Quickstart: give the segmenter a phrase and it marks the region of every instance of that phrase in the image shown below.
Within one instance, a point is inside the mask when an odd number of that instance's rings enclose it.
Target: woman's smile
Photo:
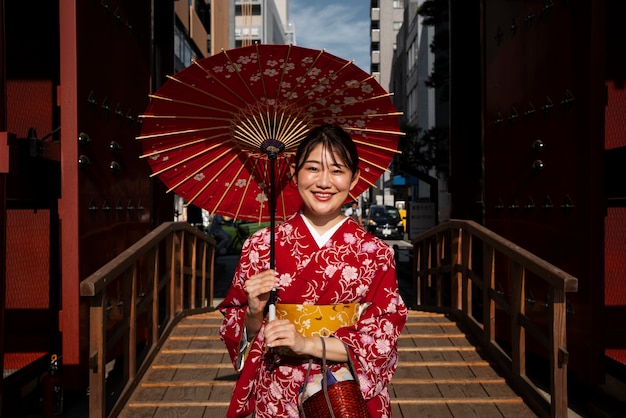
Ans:
[[[341,218],[341,207],[348,198],[350,190],[358,183],[358,174],[354,175],[341,159],[337,153],[333,153],[332,149],[326,147],[322,144],[318,144],[312,150],[302,165],[301,169],[296,173],[296,180],[299,191],[304,203],[304,215],[314,224],[319,226],[326,225],[332,226],[334,220]]]

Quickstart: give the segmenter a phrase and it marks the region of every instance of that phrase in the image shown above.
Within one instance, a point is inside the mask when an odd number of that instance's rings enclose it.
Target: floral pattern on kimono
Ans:
[[[391,417],[391,409],[387,386],[398,366],[397,339],[407,319],[407,309],[399,294],[393,250],[381,240],[368,233],[351,218],[347,218],[323,247],[319,248],[299,213],[275,228],[275,268],[278,273],[277,303],[306,304],[340,304],[357,302],[369,304],[355,325],[338,329],[331,336],[341,340],[346,346],[372,417]],[[268,352],[263,347],[263,325],[253,341],[235,387],[228,417],[246,416],[254,411],[256,417],[298,417],[298,392],[304,380],[309,363],[307,358],[282,356]],[[267,228],[256,232],[246,241],[230,288],[219,308],[224,317],[220,333],[235,367],[244,330],[247,301],[243,286],[248,277],[268,269],[270,264],[270,234]],[[319,373],[319,362],[313,362],[312,373]],[[342,364],[334,364],[335,370]]]

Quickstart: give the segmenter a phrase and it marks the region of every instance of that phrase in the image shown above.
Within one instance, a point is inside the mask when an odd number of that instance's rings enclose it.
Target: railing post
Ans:
[[[525,272],[522,266],[518,262],[511,261],[510,268],[511,296],[511,336],[512,358],[512,369],[514,374],[521,376],[526,376],[525,355],[525,348],[526,344],[525,337],[525,329],[520,323],[520,316],[525,314],[525,305],[524,301],[525,295]]]
[[[422,303],[422,291],[421,286],[423,281],[422,276],[418,273],[422,269],[423,259],[423,244],[421,241],[420,243],[414,242],[413,271],[412,269],[414,281],[413,279],[414,297],[414,306],[419,307]]]
[[[469,316],[471,315],[472,303],[472,287],[470,284],[469,272],[472,271],[473,265],[473,253],[472,249],[473,243],[473,237],[470,231],[468,231],[464,228],[460,228],[460,232],[462,237],[462,256],[461,260],[462,276],[462,307],[464,315]]]
[[[156,346],[160,337],[158,329],[159,330],[159,282],[160,273],[159,264],[159,257],[160,251],[158,245],[153,252],[151,252],[153,259],[152,282],[152,286],[151,315],[152,330],[151,337],[152,346]]]
[[[174,232],[167,238],[167,249],[168,253],[166,257],[168,261],[168,267],[170,278],[167,282],[167,297],[168,299],[166,305],[168,308],[168,316],[170,319],[174,318],[176,311],[176,257],[177,253],[176,249],[178,240],[178,234]]]
[[[90,306],[90,344],[89,367],[90,369],[89,382],[90,393],[89,398],[89,418],[105,418],[106,412],[105,357],[106,359],[105,334],[106,330],[105,306],[104,290],[91,297]]]
[[[552,300],[550,312],[551,315],[550,332],[552,347],[550,354],[550,367],[551,391],[553,395],[551,402],[551,417],[566,417],[568,412],[567,379],[567,352],[566,329],[566,302],[565,293],[562,289],[556,288],[552,288]]]
[[[191,248],[188,252],[191,258],[190,262],[191,276],[189,294],[190,296],[189,307],[193,309],[199,306],[198,305],[197,302],[199,302],[201,308],[202,304],[198,297],[197,290],[198,275],[197,274],[197,235],[190,236],[191,244],[190,242]],[[203,298],[201,295],[200,297],[202,300]]]
[[[437,242],[436,240],[434,251],[432,251],[433,259],[433,264],[435,268],[435,286],[437,297],[437,307],[442,309],[443,305],[443,277],[441,274],[441,255],[444,241],[443,237],[443,233],[439,233],[441,234],[437,234]]]
[[[185,280],[185,273],[184,269],[185,265],[184,260],[184,256],[186,248],[186,230],[180,231],[179,246],[176,253],[175,263],[177,267],[178,277],[174,280],[175,288],[175,313],[182,311],[184,308]]]
[[[483,310],[483,323],[484,333],[483,337],[484,341],[490,344],[495,341],[495,303],[490,296],[490,292],[495,286],[495,253],[493,248],[483,241],[483,286],[482,290]]]
[[[460,310],[464,311],[465,302],[463,297],[464,293],[463,282],[463,271],[458,271],[456,267],[463,266],[464,262],[463,257],[463,253],[459,250],[464,244],[460,229],[454,228],[450,231],[451,238],[450,243],[451,250],[450,251],[450,259],[451,277],[452,281],[451,286],[451,309]]]
[[[137,303],[137,279],[138,273],[136,263],[131,270],[131,282],[129,287],[130,299],[127,303],[128,317],[129,321],[128,340],[128,365],[126,366],[128,371],[128,377],[129,381],[134,380],[136,375],[137,349],[137,315],[136,311]]]
[[[208,262],[209,273],[208,292],[209,296],[207,304],[213,308],[214,296],[214,274],[215,274],[214,270],[215,262],[214,264],[215,258],[215,246],[206,244],[204,248],[205,262]]]

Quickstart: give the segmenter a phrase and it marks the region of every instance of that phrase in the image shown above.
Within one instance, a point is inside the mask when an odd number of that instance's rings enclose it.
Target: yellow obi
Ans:
[[[358,320],[363,308],[370,304],[361,305],[358,301],[348,304],[320,305],[286,304],[276,303],[276,319],[286,319],[295,325],[297,331],[305,337],[314,336],[328,337],[335,331],[342,327],[354,325]]]

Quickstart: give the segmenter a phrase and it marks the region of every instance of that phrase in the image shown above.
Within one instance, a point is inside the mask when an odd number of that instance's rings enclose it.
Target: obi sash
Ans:
[[[358,302],[354,302],[347,304],[321,305],[287,304],[279,303],[276,304],[276,318],[288,320],[295,325],[297,331],[302,335],[306,337],[313,336],[327,337],[340,328],[354,325],[358,320],[362,311],[367,306]]]

